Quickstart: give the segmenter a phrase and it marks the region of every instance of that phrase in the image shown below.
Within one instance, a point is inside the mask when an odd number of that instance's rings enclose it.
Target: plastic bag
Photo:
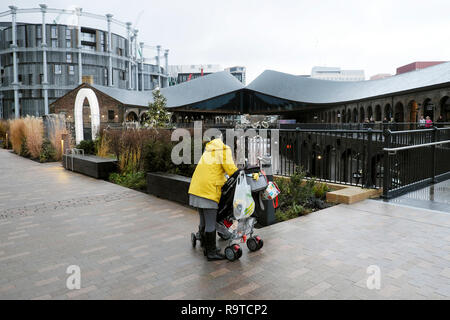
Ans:
[[[267,187],[262,196],[263,199],[266,200],[272,200],[276,198],[279,195],[280,191],[276,183],[271,181],[270,181]]]
[[[247,182],[245,174],[243,170],[238,176],[233,201],[233,213],[235,218],[239,219],[251,216],[255,209],[255,203],[252,196],[251,192],[251,188]]]

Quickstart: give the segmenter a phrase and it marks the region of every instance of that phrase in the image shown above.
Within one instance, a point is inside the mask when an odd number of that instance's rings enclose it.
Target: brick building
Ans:
[[[430,67],[436,65],[446,62],[447,61],[422,61],[420,62],[414,62],[397,68],[396,74],[398,75],[404,73],[422,69]]]

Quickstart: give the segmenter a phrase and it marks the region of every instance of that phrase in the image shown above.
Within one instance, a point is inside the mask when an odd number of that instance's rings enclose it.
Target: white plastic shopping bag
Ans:
[[[250,186],[247,182],[246,177],[244,171],[241,171],[238,176],[237,181],[233,202],[233,209],[234,217],[237,219],[248,217],[252,215],[255,209],[255,203],[252,196]]]

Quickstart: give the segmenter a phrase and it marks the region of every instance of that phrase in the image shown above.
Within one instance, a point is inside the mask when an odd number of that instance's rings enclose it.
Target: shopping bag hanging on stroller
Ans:
[[[251,188],[247,181],[244,171],[241,171],[237,179],[237,183],[233,200],[233,212],[235,219],[239,219],[246,218],[252,215],[255,209],[255,203],[252,196],[251,192]]]

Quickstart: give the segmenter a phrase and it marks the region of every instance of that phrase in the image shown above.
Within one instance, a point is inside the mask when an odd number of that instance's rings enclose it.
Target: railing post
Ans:
[[[435,183],[436,169],[436,145],[432,145],[432,173],[431,171],[432,176],[431,179],[432,183]],[[437,140],[437,135],[438,131],[436,127],[434,126],[433,125],[432,142],[436,142]]]
[[[384,156],[383,177],[383,198],[388,198],[388,194],[390,185],[391,177],[390,162],[389,155],[388,151],[384,151]],[[383,132],[385,139],[384,144],[384,148],[389,148],[390,146],[391,135],[391,131],[388,129]]]
[[[373,186],[372,175],[372,129],[369,127],[367,130],[367,140],[368,138],[367,147],[367,153],[366,164],[365,175],[365,188],[370,188]]]
[[[299,128],[296,128],[296,133],[295,131],[296,137],[296,147],[297,145],[296,152],[295,157],[296,157],[295,161],[298,167],[301,163],[301,158],[300,160],[301,154],[301,149],[302,145],[300,137],[300,132]]]

